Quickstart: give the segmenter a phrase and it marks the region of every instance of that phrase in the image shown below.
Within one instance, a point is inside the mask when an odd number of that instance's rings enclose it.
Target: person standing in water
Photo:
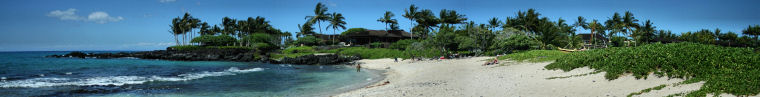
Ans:
[[[356,69],[358,69],[355,71],[360,72],[361,66],[360,67],[361,63],[359,63],[356,65]]]

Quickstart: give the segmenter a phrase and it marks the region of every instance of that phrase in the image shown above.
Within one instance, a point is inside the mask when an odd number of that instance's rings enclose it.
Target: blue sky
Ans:
[[[164,49],[174,43],[173,37],[168,31],[171,18],[180,16],[185,12],[189,12],[194,16],[211,24],[219,24],[222,17],[227,16],[240,19],[259,16],[265,17],[274,27],[285,31],[294,32],[298,31],[297,24],[305,23],[304,17],[313,14],[313,8],[317,2],[322,2],[328,5],[328,11],[342,13],[346,18],[348,28],[360,27],[372,29],[384,29],[384,24],[376,21],[386,11],[390,11],[397,15],[394,18],[399,20],[400,28],[408,30],[410,21],[402,17],[403,10],[413,4],[424,9],[431,9],[436,13],[442,9],[450,9],[466,15],[469,20],[478,23],[484,23],[494,16],[502,20],[509,16],[514,16],[517,11],[533,8],[543,15],[555,20],[559,18],[565,19],[569,23],[573,23],[578,16],[604,21],[616,12],[632,11],[640,21],[652,20],[657,29],[667,29],[677,33],[695,30],[720,28],[724,31],[731,31],[739,33],[749,25],[760,24],[760,1],[756,0],[526,0],[518,1],[496,0],[346,0],[124,0],[120,1],[114,0],[0,0],[0,51],[65,51],[88,50],[155,50]],[[577,33],[585,33],[589,31],[581,30]],[[326,33],[332,33],[332,30],[325,30]]]

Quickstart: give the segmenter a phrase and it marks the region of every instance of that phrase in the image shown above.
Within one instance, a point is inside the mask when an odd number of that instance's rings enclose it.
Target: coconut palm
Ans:
[[[591,42],[593,46],[594,44],[594,47],[596,47],[595,42],[596,44],[595,40],[594,42],[595,36],[598,31],[602,31],[603,27],[604,29],[603,25],[598,22],[598,20],[593,20],[589,23],[587,23],[587,26],[583,28],[586,29],[590,29],[591,31],[591,37],[592,37],[590,42]]]
[[[759,35],[760,37],[760,25],[755,25],[753,26],[751,25],[749,26],[741,32],[743,33],[741,34],[752,36],[754,36],[755,40],[759,39],[758,38]]]
[[[424,36],[421,37],[427,37],[427,32],[429,32],[434,28],[432,27],[437,27],[439,26],[437,25],[441,23],[439,19],[434,15],[432,11],[428,9],[425,9],[418,12],[416,20],[417,24],[415,27],[415,28],[419,28],[420,31],[425,33],[420,34]]]
[[[178,17],[173,19],[172,18],[172,23],[169,25],[171,29],[172,30],[168,31],[174,35],[174,40],[175,38],[176,45],[182,45],[179,40],[178,37],[178,36],[184,32],[182,27],[181,19]]]
[[[402,16],[410,20],[410,28],[409,30],[411,34],[410,39],[412,39],[414,34],[412,30],[414,26],[413,25],[413,24],[415,20],[418,17],[417,14],[418,13],[417,10],[419,8],[414,5],[410,5],[410,6],[406,11],[405,9],[405,14],[403,15]]]
[[[230,17],[224,17],[222,21],[222,25],[224,28],[222,32],[223,35],[234,35],[237,34],[233,32],[235,32],[236,25],[236,22],[237,20],[229,18]]]
[[[209,23],[204,22],[200,23],[201,27],[200,28],[200,32],[199,30],[200,35],[211,35],[210,26],[207,24]]]
[[[624,33],[628,34],[630,35],[628,36],[633,38],[632,33],[633,35],[631,27],[632,29],[632,27],[637,28],[639,27],[638,23],[635,23],[639,21],[633,17],[633,15],[630,11],[626,11],[624,16],[623,17],[622,22],[621,22],[623,26],[624,27],[626,28]]]
[[[465,16],[465,15],[455,13],[457,12],[453,10],[450,10],[442,9],[439,14],[440,19],[441,23],[448,26],[450,24],[458,24],[463,23],[468,19]]]
[[[298,26],[300,31],[301,32],[297,34],[297,36],[301,36],[312,35],[316,32],[313,32],[313,29],[315,28],[312,27],[313,23],[309,22],[307,22],[302,25],[299,24]]]
[[[617,34],[621,32],[623,28],[622,21],[620,14],[616,12],[617,13],[614,13],[612,17],[605,21],[605,29],[608,30],[608,37],[610,37],[610,39],[616,35]],[[612,41],[608,41],[611,42],[607,44],[611,44]]]
[[[650,20],[646,20],[642,25],[641,23],[641,27],[636,30],[634,35],[633,35],[635,40],[636,39],[637,41],[648,42],[654,39],[654,33],[656,28]],[[720,29],[716,29],[716,33],[713,35],[715,38],[716,40],[720,35]]]
[[[321,26],[321,22],[324,21],[328,21],[330,18],[328,13],[327,12],[328,9],[327,8],[324,4],[320,3],[318,3],[315,8],[314,11],[315,16],[306,16],[306,19],[310,22],[314,23],[315,21],[318,25],[319,32],[322,33]]]
[[[586,18],[584,18],[580,16],[578,16],[577,20],[573,25],[573,26],[578,27],[580,27],[584,29],[588,29],[588,24],[585,19]]]
[[[380,22],[385,23],[386,29],[387,31],[388,29],[389,24],[394,23],[396,23],[396,19],[392,19],[393,16],[395,16],[392,12],[388,11],[386,11],[383,16],[383,17],[380,18],[376,21]]]
[[[330,25],[329,23],[328,28],[332,28],[334,30],[333,33],[334,35],[336,30],[337,29],[339,28],[346,29],[345,24],[346,26],[346,22],[344,20],[345,18],[341,15],[343,14],[338,13],[334,13],[330,16],[332,17],[330,20]],[[335,41],[334,36],[332,41]]]
[[[218,25],[213,25],[215,26],[211,27],[209,35],[210,34],[211,35],[215,35],[223,31],[221,29]]]
[[[488,22],[489,24],[489,28],[494,29],[497,27],[501,26],[502,22],[500,20],[499,21],[497,17],[495,17],[491,18]]]

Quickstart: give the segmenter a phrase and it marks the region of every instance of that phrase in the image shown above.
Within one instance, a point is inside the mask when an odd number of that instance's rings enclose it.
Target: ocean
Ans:
[[[353,67],[340,65],[324,65],[320,66],[312,65],[269,64],[263,63],[241,62],[203,61],[175,61],[129,58],[107,59],[53,58],[43,57],[54,54],[65,54],[69,52],[55,52],[0,52],[0,97],[56,96],[109,96],[118,97],[141,96],[237,96],[255,97],[264,96],[310,97],[317,96],[327,96],[356,89],[376,82],[382,79],[382,71],[374,70],[363,70],[357,73]],[[113,52],[92,52],[96,53],[115,53]]]

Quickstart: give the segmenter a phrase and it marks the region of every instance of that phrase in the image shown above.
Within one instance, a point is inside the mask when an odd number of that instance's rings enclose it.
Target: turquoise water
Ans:
[[[373,83],[381,78],[380,71],[366,70],[357,73],[354,68],[346,66],[315,66],[280,64],[272,64],[241,62],[191,61],[172,61],[139,59],[131,58],[109,59],[48,58],[43,56],[54,54],[64,54],[69,52],[0,52],[0,97],[30,96],[116,96],[120,97],[129,96],[326,96],[358,88]]]

